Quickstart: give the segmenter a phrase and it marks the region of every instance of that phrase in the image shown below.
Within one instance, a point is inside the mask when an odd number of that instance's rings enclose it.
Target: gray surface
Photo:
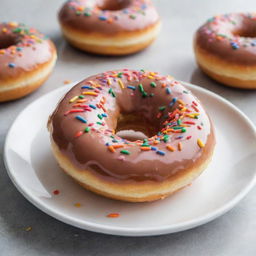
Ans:
[[[95,73],[102,71],[125,67],[132,68],[144,68],[150,70],[172,75],[181,80],[194,83],[220,94],[235,104],[243,111],[256,123],[256,92],[229,89],[214,82],[202,74],[196,66],[192,50],[192,40],[193,34],[197,27],[209,17],[215,14],[237,11],[255,11],[255,0],[217,0],[213,1],[201,0],[161,0],[155,1],[163,18],[163,29],[157,41],[148,49],[136,55],[120,58],[114,58],[98,57],[82,53],[68,46],[61,36],[56,18],[56,13],[63,0],[50,1],[40,0],[1,0],[0,13],[1,20],[6,21],[16,20],[38,28],[53,39],[58,48],[59,59],[55,70],[44,86],[30,96],[14,102],[0,104],[0,255],[6,256],[13,255],[45,255],[49,256],[58,255],[198,255],[256,255],[256,196],[256,187],[252,190],[244,200],[228,213],[206,225],[184,232],[156,237],[134,238],[109,236],[81,230],[62,223],[46,215],[29,203],[15,188],[6,174],[2,159],[4,141],[7,131],[17,115],[26,105],[42,95],[62,85],[65,78],[75,81]],[[23,229],[32,225],[32,231],[27,232]]]

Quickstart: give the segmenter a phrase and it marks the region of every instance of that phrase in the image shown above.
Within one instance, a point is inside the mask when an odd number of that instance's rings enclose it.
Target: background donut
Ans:
[[[15,22],[0,23],[0,98],[0,102],[17,99],[26,95],[32,92],[44,83],[50,74],[55,64],[57,56],[55,47],[52,41],[48,39],[42,34],[37,31],[37,30]]]
[[[198,64],[203,71],[212,78],[220,82],[229,86],[247,89],[256,89],[256,17],[255,13],[232,13],[223,15],[216,16],[208,20],[203,26],[199,28],[195,35],[194,46],[195,54]]]
[[[65,38],[74,46],[82,50],[98,54],[113,55],[122,55],[134,53],[143,49],[152,43],[159,31],[160,25],[160,21],[158,13],[150,0],[133,0],[115,1],[105,0],[97,1],[73,0],[67,2],[61,9],[59,13],[59,21]]]

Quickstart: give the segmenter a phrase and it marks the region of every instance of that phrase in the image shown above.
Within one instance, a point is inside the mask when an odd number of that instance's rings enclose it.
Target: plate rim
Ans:
[[[82,221],[68,215],[55,210],[51,207],[47,207],[39,198],[28,193],[24,187],[20,185],[18,181],[16,180],[9,167],[7,152],[9,139],[11,135],[11,132],[19,116],[25,112],[34,104],[48,96],[53,93],[57,93],[57,91],[62,91],[66,86],[67,90],[78,82],[74,82],[67,85],[61,86],[41,96],[30,103],[21,111],[17,115],[9,129],[5,139],[3,157],[5,167],[9,177],[17,189],[26,199],[40,210],[54,218],[67,224],[83,229],[100,233],[125,236],[148,236],[168,234],[186,230],[196,227],[209,222],[218,217],[224,214],[230,210],[246,196],[249,191],[253,188],[256,183],[256,166],[253,178],[250,181],[236,196],[220,207],[206,214],[191,220],[180,222],[176,224],[158,226],[156,227],[142,227],[134,228],[118,226],[113,226],[84,220]],[[220,101],[237,112],[252,130],[256,137],[256,128],[252,121],[237,107],[226,99],[219,95],[211,91],[196,85],[183,81],[179,81],[189,89],[194,89],[206,94]]]

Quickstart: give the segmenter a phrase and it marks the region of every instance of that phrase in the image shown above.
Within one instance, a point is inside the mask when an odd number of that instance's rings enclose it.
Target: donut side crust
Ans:
[[[148,202],[163,199],[189,185],[200,175],[210,162],[213,154],[215,144],[210,145],[211,149],[204,157],[202,161],[199,161],[197,165],[195,165],[191,168],[178,173],[168,178],[162,182],[148,181],[141,182],[138,184],[135,182],[110,182],[109,180],[103,179],[99,176],[88,170],[80,170],[75,167],[66,156],[63,155],[53,140],[52,139],[51,144],[53,153],[59,165],[64,172],[70,176],[84,188],[102,196],[118,200],[130,202]]]
[[[250,65],[250,66],[232,63],[220,58],[219,57],[208,52],[206,50],[195,44],[194,47],[195,55],[199,66],[202,70],[206,74],[213,79],[221,83],[232,87],[244,89],[256,89],[256,65]]]
[[[0,102],[3,102],[17,99],[27,95],[31,93],[38,88],[47,80],[53,69],[57,58],[56,52],[54,52],[52,58],[47,62],[42,64],[36,65],[38,66],[34,69],[28,72],[20,73],[18,77],[11,79],[0,81]]]

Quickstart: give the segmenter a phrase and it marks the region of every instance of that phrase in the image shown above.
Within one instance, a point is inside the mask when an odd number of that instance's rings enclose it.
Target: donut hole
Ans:
[[[235,31],[233,34],[240,37],[251,38],[256,38],[256,27],[253,29],[249,29],[251,30],[246,29],[238,31]]]
[[[98,8],[105,11],[116,11],[121,10],[126,8],[131,4],[131,0],[114,0],[116,1],[110,0],[100,0],[98,4]]]
[[[14,37],[10,36],[6,35],[8,36],[0,37],[0,49],[4,49],[16,44],[16,41]]]
[[[117,120],[117,125],[115,131],[117,135],[118,136],[124,139],[131,141],[141,140],[149,138],[155,135],[158,131],[154,125],[144,118],[143,117],[142,115],[138,115],[137,113],[133,113],[131,114],[120,114]]]
[[[243,23],[242,27],[234,31],[233,32],[234,35],[237,36],[248,38],[256,38],[256,21],[254,20],[249,19],[245,19],[243,22]]]

